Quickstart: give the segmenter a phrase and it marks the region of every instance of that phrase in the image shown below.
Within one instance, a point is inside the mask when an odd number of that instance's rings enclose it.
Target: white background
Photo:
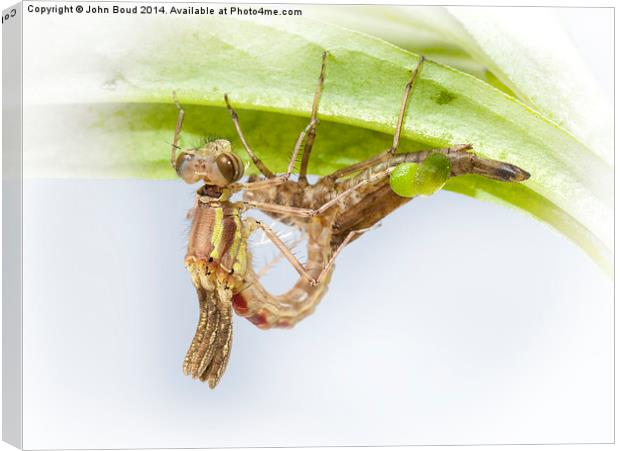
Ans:
[[[340,260],[330,291],[316,314],[292,331],[260,332],[244,321],[237,321],[233,358],[222,385],[214,392],[180,375],[180,361],[195,324],[194,294],[180,263],[183,253],[183,213],[192,191],[177,183],[112,182],[104,188],[86,183],[78,190],[68,182],[51,190],[30,187],[52,200],[89,195],[108,208],[88,210],[83,222],[61,222],[83,198],[76,197],[46,213],[40,209],[25,211],[26,219],[45,218],[46,231],[37,230],[27,244],[33,251],[49,246],[30,274],[45,277],[31,284],[39,321],[26,332],[25,350],[37,350],[37,360],[25,361],[27,423],[41,431],[39,437],[28,436],[26,445],[35,446],[40,438],[49,446],[119,446],[108,441],[112,435],[123,446],[277,445],[332,444],[475,443],[605,441],[611,440],[611,285],[582,252],[552,230],[512,211],[446,193],[410,204],[384,222],[384,227],[349,247]],[[559,13],[605,90],[611,93],[608,60],[611,38],[608,23],[568,9]],[[85,269],[93,276],[80,282],[54,278],[50,268]],[[108,236],[107,247],[80,232],[94,223]],[[410,250],[401,252],[404,223],[419,237]],[[111,275],[117,275],[114,291],[92,289]],[[52,292],[73,295],[55,306],[45,302]],[[131,234],[113,219],[118,213],[134,225]],[[75,249],[54,248],[64,233]],[[68,315],[92,320],[66,327]],[[147,235],[139,225],[152,224]],[[82,356],[96,351],[97,359]]]

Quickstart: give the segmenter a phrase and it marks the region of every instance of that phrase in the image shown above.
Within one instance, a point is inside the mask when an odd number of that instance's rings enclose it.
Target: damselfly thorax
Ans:
[[[185,262],[188,267],[199,265],[204,265],[206,271],[200,272],[201,282],[205,289],[215,289],[215,280],[225,289],[232,289],[240,284],[247,267],[247,236],[244,230],[239,208],[230,204],[224,195],[214,198],[198,194],[192,213],[192,226],[189,234],[188,249]]]

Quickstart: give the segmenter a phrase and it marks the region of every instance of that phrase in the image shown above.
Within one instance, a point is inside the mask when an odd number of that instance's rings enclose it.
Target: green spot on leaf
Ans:
[[[437,104],[440,105],[444,105],[449,103],[453,101],[456,97],[455,95],[447,91],[443,90],[434,98],[434,99]]]

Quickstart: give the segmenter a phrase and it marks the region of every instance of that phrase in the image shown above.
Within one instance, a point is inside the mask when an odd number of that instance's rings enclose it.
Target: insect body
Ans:
[[[273,296],[261,285],[255,272],[249,267],[246,277],[249,283],[235,298],[234,305],[236,312],[263,328],[292,326],[312,312],[325,293],[338,255],[350,243],[372,228],[392,211],[408,202],[417,195],[429,195],[441,188],[449,178],[467,174],[475,174],[505,182],[519,182],[529,178],[529,173],[509,163],[477,157],[471,151],[472,146],[468,144],[417,152],[397,153],[404,116],[410,92],[424,62],[422,57],[405,88],[392,146],[376,157],[341,169],[321,178],[314,184],[309,184],[306,177],[307,167],[316,134],[317,112],[324,81],[326,54],[324,55],[309,125],[305,131],[307,135],[297,181],[288,179],[277,185],[267,186],[261,190],[245,191],[244,200],[251,202],[265,213],[282,222],[296,227],[308,236],[308,269],[313,268],[313,281],[302,275],[293,289],[281,296]],[[275,176],[262,170],[263,178],[253,176],[249,179],[255,182],[270,180]],[[309,282],[316,282],[320,288],[312,290],[313,296],[300,295],[308,289]],[[247,146],[233,108],[228,104],[242,141]],[[319,271],[323,262],[323,270]]]
[[[232,333],[232,295],[239,289],[248,262],[247,247],[247,232],[243,225],[239,208],[229,201],[230,193],[226,186],[240,178],[244,172],[242,162],[231,150],[228,141],[218,140],[206,144],[203,148],[184,151],[177,158],[173,150],[173,164],[179,176],[189,183],[205,180],[206,184],[198,190],[194,207],[191,214],[193,219],[185,264],[190,272],[198,294],[200,309],[200,318],[196,334],[184,361],[184,372],[207,381],[212,388],[216,385],[226,366],[230,350]],[[174,145],[178,142],[179,125]]]
[[[348,244],[376,225],[381,219],[416,195],[430,194],[440,188],[448,178],[465,174],[476,174],[498,180],[514,182],[528,179],[528,173],[511,164],[477,157],[470,151],[472,146],[467,144],[419,152],[397,153],[408,97],[424,61],[420,60],[405,88],[392,146],[376,157],[341,169],[310,184],[305,176],[316,133],[318,107],[323,87],[327,53],[324,54],[309,125],[298,135],[286,175],[276,175],[257,157],[245,139],[236,113],[225,95],[225,100],[242,144],[263,177],[251,176],[246,184],[238,182],[243,175],[243,165],[226,140],[213,141],[198,149],[187,149],[176,155],[184,116],[182,107],[176,102],[179,112],[172,150],[171,162],[178,175],[189,183],[204,182],[196,195],[187,255],[185,262],[198,293],[200,312],[198,327],[184,362],[184,372],[215,387],[226,367],[232,340],[232,309],[261,328],[290,327],[310,314],[324,295],[333,271],[335,259]],[[249,236],[260,228],[300,275],[290,290],[281,295],[273,295],[260,283],[260,275],[254,271],[247,243]],[[241,216],[249,208],[257,208],[284,223],[295,226],[307,236],[307,261],[303,265],[270,228],[255,219]],[[297,180],[290,180],[302,144],[303,152]],[[231,195],[243,190],[243,201],[230,201]]]
[[[312,245],[311,262],[304,267],[286,246],[268,226],[252,218],[242,218],[241,214],[249,208],[258,207],[272,211],[292,211],[277,204],[251,202],[247,200],[236,202],[230,200],[233,193],[243,190],[264,190],[287,182],[292,170],[293,160],[286,175],[276,176],[267,169],[248,147],[248,153],[258,167],[270,175],[268,180],[245,183],[236,182],[243,176],[243,165],[239,157],[232,152],[230,143],[225,140],[217,140],[206,143],[203,147],[184,150],[177,154],[179,140],[184,118],[184,111],[176,100],[179,112],[176,129],[171,151],[171,163],[178,176],[188,183],[205,183],[197,190],[195,203],[190,215],[192,222],[185,264],[190,273],[198,295],[200,314],[197,330],[184,360],[184,373],[202,381],[207,381],[212,389],[216,386],[227,365],[232,341],[232,304],[241,313],[246,300],[254,304],[251,294],[239,295],[243,288],[260,283],[251,266],[251,256],[247,247],[248,238],[255,230],[262,229],[305,280],[273,302],[283,308],[286,304],[308,299],[317,299],[322,296],[325,285],[318,284],[318,279],[328,280],[330,270],[326,270],[329,247],[321,233],[325,228],[322,218],[313,219],[316,241]],[[267,325],[267,306],[259,312],[249,315],[250,319],[261,328]],[[277,326],[287,326],[289,318],[298,318],[302,312],[294,308],[290,313],[279,315]],[[305,134],[301,133],[294,154],[298,151]]]
[[[280,296],[273,296],[259,282],[259,278],[251,267],[246,274],[247,286],[235,297],[233,305],[237,313],[247,317],[261,328],[292,326],[312,312],[325,293],[338,255],[350,243],[371,229],[392,211],[410,201],[412,197],[404,197],[395,193],[390,183],[390,174],[403,165],[419,164],[422,169],[427,161],[439,160],[443,163],[448,162],[448,174],[444,173],[446,166],[439,166],[439,180],[431,180],[436,174],[432,173],[420,182],[418,194],[434,192],[444,184],[447,178],[460,175],[477,173],[493,179],[511,182],[524,180],[530,175],[513,165],[493,160],[481,159],[468,152],[471,146],[462,145],[453,147],[420,152],[400,153],[380,161],[370,161],[367,169],[351,177],[340,179],[338,173],[323,177],[312,186],[289,180],[284,184],[258,191],[246,191],[243,198],[254,203],[266,213],[284,223],[294,226],[308,236],[308,269],[314,268],[313,280],[301,276],[292,290]],[[285,207],[276,212],[271,208],[261,208],[262,204],[267,205],[276,200],[284,207],[289,206],[292,212],[286,213]],[[411,179],[407,174],[403,176],[405,183]],[[313,296],[300,295],[311,290]],[[318,271],[322,262],[326,263],[322,271]],[[312,281],[318,285],[314,289],[310,289]]]

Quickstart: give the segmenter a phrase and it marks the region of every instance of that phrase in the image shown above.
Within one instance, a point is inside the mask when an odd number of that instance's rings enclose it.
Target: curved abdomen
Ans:
[[[273,295],[267,291],[260,281],[256,273],[249,266],[244,279],[244,288],[233,296],[233,306],[237,314],[245,317],[258,327],[264,329],[275,327],[291,327],[304,318],[311,314],[326,292],[334,267],[333,265],[318,286],[311,286],[306,279],[300,276],[293,287],[285,293],[280,295]],[[333,254],[329,245],[331,238],[331,230],[324,223],[324,218],[318,218],[309,219],[306,229],[308,233],[308,243],[307,260],[305,267],[310,276],[317,279]]]

